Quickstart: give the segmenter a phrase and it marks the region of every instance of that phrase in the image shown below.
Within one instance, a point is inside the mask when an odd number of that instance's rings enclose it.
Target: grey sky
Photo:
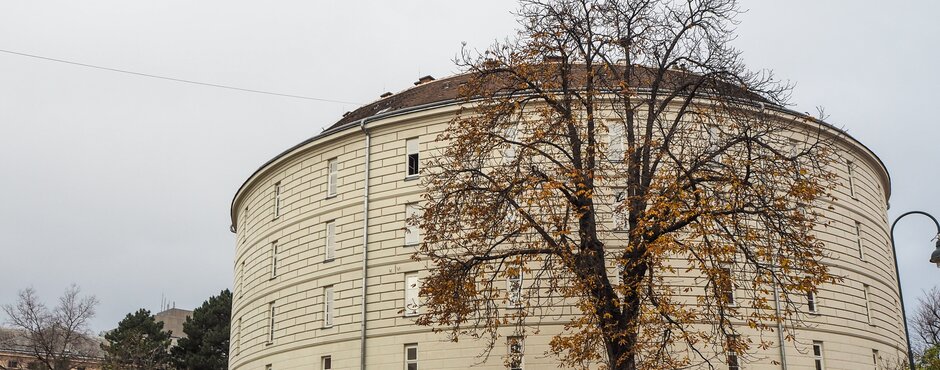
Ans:
[[[50,301],[72,282],[102,300],[93,330],[110,329],[127,313],[141,307],[158,310],[162,293],[182,308],[194,308],[210,295],[231,286],[234,237],[228,230],[228,205],[236,189],[258,166],[281,151],[313,135],[356,106],[261,95],[127,75],[0,53],[0,303],[13,302],[17,290],[31,285]],[[0,2],[0,49],[179,78],[320,98],[367,103],[385,91],[401,91],[422,75],[446,76],[458,72],[451,61],[463,41],[482,48],[514,31],[513,2],[345,2],[315,3],[299,1],[257,4],[227,1],[55,1]],[[940,8],[934,1],[910,2],[885,8],[885,2],[745,1],[737,45],[752,68],[773,68],[778,76],[798,83],[793,96],[796,110],[814,112],[816,104],[825,106],[833,122],[874,150],[888,166],[894,184],[890,215],[919,208],[940,216],[940,196],[937,192],[940,127],[932,110],[940,81],[936,66],[940,27],[933,18]],[[933,225],[913,216],[898,227],[899,259],[909,308],[923,289],[935,286],[940,272],[925,261],[932,249]]]

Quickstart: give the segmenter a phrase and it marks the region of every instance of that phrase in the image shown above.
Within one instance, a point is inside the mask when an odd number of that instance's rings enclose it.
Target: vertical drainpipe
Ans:
[[[359,123],[360,128],[365,136],[364,148],[365,152],[363,196],[362,260],[361,273],[362,278],[361,285],[361,317],[360,340],[360,370],[366,370],[366,318],[367,310],[366,306],[367,296],[367,257],[368,235],[369,190],[370,176],[370,166],[371,136],[365,125],[367,119],[362,119]]]
[[[785,339],[783,331],[783,325],[782,321],[778,321],[777,326],[779,348],[780,348],[781,370],[787,370],[787,364],[785,344]],[[779,319],[781,314],[780,303],[780,299],[778,289],[778,284],[774,280],[774,298],[776,315]]]

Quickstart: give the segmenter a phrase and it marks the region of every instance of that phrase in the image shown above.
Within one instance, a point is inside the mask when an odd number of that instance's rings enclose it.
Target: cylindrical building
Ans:
[[[458,87],[465,75],[440,80],[424,77],[412,88],[384,98],[351,112],[322,133],[283,152],[257,169],[238,190],[231,205],[232,228],[236,233],[230,369],[424,369],[505,368],[502,355],[521,349],[524,368],[555,368],[553,357],[542,355],[562,324],[544,320],[542,332],[526,337],[522,348],[496,347],[489,358],[480,358],[480,344],[470,340],[451,343],[427,327],[414,325],[415,288],[425,266],[412,260],[415,230],[408,230],[405,220],[417,207],[422,191],[418,168],[430,153],[445,144],[434,140],[459,110]],[[896,267],[888,235],[886,210],[890,189],[889,175],[881,161],[868,148],[836,128],[826,127],[843,161],[833,162],[831,170],[843,178],[834,202],[818,210],[830,224],[818,235],[826,244],[831,272],[845,280],[821,287],[820,292],[803,306],[808,312],[806,326],[798,329],[798,342],[762,351],[745,369],[812,369],[821,363],[825,369],[872,369],[904,361],[907,351],[899,301]],[[773,114],[803,125],[797,114],[778,107]]]

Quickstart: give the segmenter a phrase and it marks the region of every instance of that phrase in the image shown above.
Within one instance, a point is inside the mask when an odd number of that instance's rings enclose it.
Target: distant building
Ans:
[[[18,332],[12,329],[0,328],[0,369],[24,369],[39,370],[47,368],[32,354],[31,348],[25,341],[23,335],[17,335]],[[83,345],[82,355],[73,357],[70,365],[70,369],[75,370],[100,370],[102,367],[103,355],[98,345],[102,339],[93,337],[88,339],[87,346]]]
[[[188,317],[192,316],[193,311],[189,310],[179,309],[174,307],[155,314],[154,315],[155,321],[159,322],[163,322],[163,332],[171,332],[171,336],[172,344],[175,345],[178,339],[187,337],[183,330],[183,325]]]

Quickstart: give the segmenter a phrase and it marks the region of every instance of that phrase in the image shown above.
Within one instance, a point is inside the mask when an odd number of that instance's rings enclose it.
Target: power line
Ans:
[[[27,57],[68,64],[90,68],[146,77],[185,83],[234,90],[262,94],[325,102],[333,103],[361,105],[361,103],[337,100],[319,98],[273,92],[243,88],[232,86],[209,83],[150,74],[119,69],[83,63],[60,59],[0,49],[0,52]]]

